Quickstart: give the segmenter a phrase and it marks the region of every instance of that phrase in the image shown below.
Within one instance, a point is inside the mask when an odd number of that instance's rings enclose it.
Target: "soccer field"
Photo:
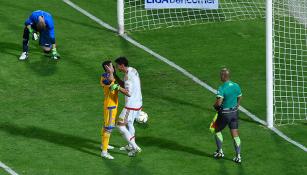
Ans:
[[[0,161],[6,164],[20,175],[94,175],[102,174],[125,175],[190,175],[207,174],[214,175],[225,174],[256,175],[271,174],[276,175],[303,174],[307,172],[307,153],[287,142],[265,127],[253,121],[241,112],[240,117],[240,135],[242,142],[242,165],[231,162],[234,155],[232,139],[227,129],[223,132],[225,159],[215,160],[212,155],[216,148],[212,134],[207,130],[214,113],[212,106],[216,96],[174,69],[145,52],[128,43],[115,33],[104,28],[59,0],[39,1],[31,0],[21,1],[0,0],[0,66]],[[171,60],[215,88],[222,83],[219,80],[219,69],[223,66],[230,67],[233,79],[241,85],[243,93],[242,105],[262,120],[266,118],[265,103],[265,25],[263,20],[240,22],[228,22],[128,33],[139,42]],[[149,121],[147,125],[136,124],[137,142],[144,151],[132,159],[125,153],[116,149],[110,152],[116,159],[111,161],[102,159],[100,155],[100,132],[102,121],[103,94],[99,82],[102,61],[107,58],[113,59],[121,55],[127,56],[132,66],[138,70],[141,77],[144,109],[149,115]],[[52,13],[55,21],[56,35],[58,50],[62,57],[60,61],[54,61],[43,55],[36,42],[30,41],[30,60],[23,62],[17,60],[21,52],[22,33],[24,21],[33,10],[40,9]],[[100,0],[72,0],[78,5],[116,28],[116,1]],[[307,122],[293,125],[277,127],[290,137],[306,146]],[[118,148],[126,143],[116,129],[112,134],[110,143]],[[120,96],[120,108],[123,108],[123,96]],[[6,174],[1,168],[0,174]]]

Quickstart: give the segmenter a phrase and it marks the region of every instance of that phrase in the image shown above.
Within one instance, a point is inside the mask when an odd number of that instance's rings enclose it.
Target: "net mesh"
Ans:
[[[191,9],[157,9],[145,10],[145,0],[125,0],[124,8],[125,28],[126,31],[149,30],[161,28],[170,27],[189,25],[201,24],[213,22],[227,21],[242,20],[246,20],[265,17],[265,0],[219,0],[219,9],[215,10]]]
[[[273,37],[274,59],[274,118],[276,124],[291,124],[298,120],[306,120],[307,114],[307,79],[306,75],[307,71],[307,29],[307,0],[273,0],[273,31],[274,39]]]

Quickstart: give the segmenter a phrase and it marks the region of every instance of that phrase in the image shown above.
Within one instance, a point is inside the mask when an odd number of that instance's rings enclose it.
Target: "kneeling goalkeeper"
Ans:
[[[25,60],[28,58],[29,46],[29,39],[31,36],[33,40],[38,40],[39,38],[39,45],[41,46],[45,53],[50,53],[51,51],[51,57],[54,59],[58,59],[59,55],[56,49],[55,34],[53,19],[51,15],[52,14],[50,14],[44,11],[39,10],[32,12],[32,13],[29,18],[25,21],[25,26],[23,36],[23,51],[20,57],[19,56],[19,60]]]

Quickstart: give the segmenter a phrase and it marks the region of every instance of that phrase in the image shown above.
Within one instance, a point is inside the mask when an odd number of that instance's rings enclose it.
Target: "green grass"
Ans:
[[[209,174],[303,174],[307,171],[306,162],[307,158],[305,153],[282,139],[264,127],[252,121],[241,113],[240,128],[242,143],[243,165],[237,166],[231,160],[233,153],[232,141],[226,128],[224,133],[226,160],[214,160],[211,155],[215,148],[213,137],[208,131],[208,126],[214,113],[211,107],[215,96],[165,64],[128,43],[115,34],[102,28],[97,24],[60,1],[22,1],[14,2],[3,0],[0,3],[0,34],[2,38],[0,42],[0,112],[0,160],[8,165],[21,175],[68,175],[101,174],[128,175],[201,174],[205,172]],[[233,70],[233,80],[241,84],[244,94],[243,105],[261,118],[265,119],[265,70],[263,22],[254,21],[245,23],[225,23],[133,33],[134,38],[175,62],[214,87],[219,86],[218,69],[225,64]],[[111,152],[115,157],[115,161],[107,161],[100,158],[100,129],[102,121],[102,104],[103,94],[99,84],[99,78],[101,71],[100,62],[107,58],[114,58],[122,54],[128,57],[133,67],[137,68],[141,76],[144,105],[144,110],[151,116],[148,125],[136,125],[137,141],[144,151],[138,157],[132,158],[117,150]],[[35,9],[42,9],[51,12],[54,16],[57,37],[58,49],[63,58],[57,62],[44,57],[36,43],[31,42],[30,60],[23,62],[16,60],[21,52],[22,29],[25,18]],[[115,1],[97,0],[82,1],[76,0],[77,4],[109,23],[116,25]],[[304,136],[306,130],[303,125],[294,130],[292,126],[285,126],[292,137],[306,143]],[[126,144],[116,129],[111,138],[111,143],[117,147]],[[121,95],[120,109],[124,103]],[[16,12],[11,16],[7,11]]]

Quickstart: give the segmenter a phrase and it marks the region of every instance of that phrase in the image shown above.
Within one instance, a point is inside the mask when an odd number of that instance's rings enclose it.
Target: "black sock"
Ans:
[[[28,52],[29,46],[28,48],[29,40],[29,31],[27,27],[25,27],[23,35],[23,44],[22,42],[23,46],[23,52]]]

